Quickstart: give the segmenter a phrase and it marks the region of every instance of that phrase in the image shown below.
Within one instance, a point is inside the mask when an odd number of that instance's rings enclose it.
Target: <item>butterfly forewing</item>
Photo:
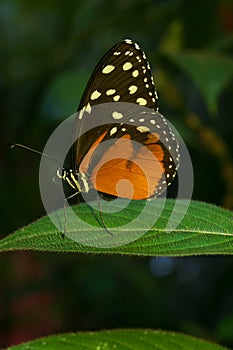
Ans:
[[[136,103],[157,110],[158,106],[158,99],[154,87],[154,83],[149,64],[144,53],[137,44],[134,43],[130,40],[125,40],[112,47],[99,62],[93,72],[89,80],[81,100],[78,110],[80,111],[89,105],[93,105],[110,102],[125,102]]]
[[[179,159],[179,155],[177,142],[166,121],[158,112],[158,100],[149,65],[143,52],[138,45],[129,40],[125,40],[111,48],[97,65],[88,83],[80,103],[77,118],[75,153],[75,167],[77,171],[87,174],[91,187],[101,192],[116,196],[119,194],[115,187],[121,182],[120,196],[125,198],[142,199],[154,196],[162,192],[171,182],[175,175]],[[87,130],[93,118],[98,118],[99,125],[82,135],[83,130]],[[101,105],[106,106],[111,105],[111,108],[103,108],[103,112],[93,116],[94,106]],[[126,182],[131,182],[135,193],[130,195],[131,190]],[[107,146],[100,148],[104,141],[108,141]],[[121,104],[132,106],[126,109]],[[144,175],[142,169],[147,170]],[[122,180],[127,180],[123,184]]]
[[[153,78],[145,54],[138,45],[129,40],[125,40],[112,47],[104,56],[97,65],[92,74],[88,82],[80,102],[78,109],[79,112],[76,139],[81,135],[85,123],[89,123],[92,106],[110,102],[123,102],[136,103],[139,105],[145,106],[154,110],[158,110],[158,98],[154,88]],[[86,135],[84,143],[79,140],[76,147],[76,151],[78,155],[78,164],[93,142],[93,138],[94,134],[90,133],[90,135]],[[99,121],[100,127],[97,134],[101,133],[101,123],[111,124],[112,120],[108,115],[99,115]]]

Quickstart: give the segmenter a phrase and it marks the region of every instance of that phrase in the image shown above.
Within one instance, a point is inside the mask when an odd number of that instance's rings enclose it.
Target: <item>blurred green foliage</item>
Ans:
[[[0,179],[1,207],[1,232],[2,236],[44,214],[39,194],[38,177],[39,159],[32,154],[19,150],[9,151],[7,142],[20,142],[42,151],[50,134],[62,120],[75,111],[88,78],[97,62],[106,51],[117,42],[128,37],[141,44],[151,64],[160,100],[160,110],[176,127],[184,139],[192,157],[195,178],[194,199],[202,200],[233,209],[233,117],[233,82],[232,78],[233,28],[233,4],[231,0],[143,0],[121,0],[110,2],[106,0],[84,1],[50,1],[0,0],[0,53],[1,71],[0,78],[1,100],[1,175]],[[233,346],[232,259],[227,257],[172,260],[172,267],[169,273],[162,277],[155,273],[154,267],[158,262],[167,261],[120,257],[102,257],[22,253],[1,255],[0,296],[0,347],[56,332],[98,329],[116,327],[141,327],[160,328],[184,332],[218,341],[229,346]]]

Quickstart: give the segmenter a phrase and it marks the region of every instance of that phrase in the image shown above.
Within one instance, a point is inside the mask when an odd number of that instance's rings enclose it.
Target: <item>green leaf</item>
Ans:
[[[186,72],[196,84],[200,90],[204,97],[208,108],[211,114],[216,114],[217,108],[218,99],[221,93],[225,87],[231,80],[233,76],[233,61],[226,56],[207,51],[207,52],[202,51],[200,52],[195,51],[195,52],[166,53],[167,56],[173,61],[180,66],[180,68]]]
[[[5,350],[41,350],[39,349],[48,350],[70,350],[75,349],[84,350],[113,350],[111,349],[120,350],[132,349],[137,350],[178,350],[182,349],[193,350],[226,350],[226,348],[200,339],[185,335],[176,333],[160,331],[138,329],[134,330],[130,329],[126,330],[122,329],[123,330],[115,330],[95,332],[75,333],[56,335],[38,339],[24,344],[11,347]]]
[[[0,241],[0,251],[29,250],[61,252],[94,253],[152,256],[181,256],[211,254],[233,254],[233,213],[216,206],[192,200],[190,204],[185,200],[166,200],[164,207],[162,201],[158,199],[150,202],[150,206],[146,213],[144,221],[140,219],[140,224],[133,221],[141,217],[137,216],[145,209],[145,204],[149,201],[133,201],[123,210],[117,213],[111,214],[102,213],[107,226],[112,235],[103,229],[103,225],[100,219],[99,212],[95,212],[85,203],[72,207],[77,215],[84,220],[75,226],[69,222],[67,233],[71,235],[76,234],[84,235],[87,244],[82,244],[66,237],[62,238],[61,232],[55,227],[48,217],[44,217],[25,227],[11,234]],[[141,232],[148,222],[155,221],[150,230],[137,239],[126,245],[124,239]],[[105,239],[111,242],[117,242],[116,246],[109,244],[105,248],[91,243],[100,243]],[[171,224],[175,224],[186,210],[187,211],[182,221],[171,232]],[[120,225],[127,222],[132,223],[129,230]],[[64,216],[64,211],[60,210],[60,221]],[[86,227],[85,221],[89,224],[90,229]],[[156,221],[157,214],[160,218]],[[112,204],[117,208],[117,204]]]

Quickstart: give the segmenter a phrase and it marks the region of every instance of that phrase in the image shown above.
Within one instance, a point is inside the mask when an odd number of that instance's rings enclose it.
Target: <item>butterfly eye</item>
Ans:
[[[66,170],[63,168],[58,168],[55,175],[54,175],[52,179],[53,183],[57,184],[61,182],[62,178],[64,181],[66,177]]]

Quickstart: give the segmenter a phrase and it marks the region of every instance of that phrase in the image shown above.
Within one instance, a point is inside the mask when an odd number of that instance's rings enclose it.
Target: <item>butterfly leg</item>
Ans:
[[[97,198],[98,205],[101,221],[102,223],[104,228],[108,234],[112,235],[112,231],[111,233],[106,226],[102,213],[100,201],[98,196]]]
[[[63,240],[65,236],[67,231],[67,212],[68,200],[76,196],[81,192],[77,191],[67,198],[64,199],[64,227],[62,235]],[[104,228],[108,234],[112,235],[113,233],[109,231],[109,230],[106,225],[102,214],[101,206],[99,198],[97,197],[98,206],[101,220],[102,223]]]
[[[64,227],[62,235],[63,240],[65,236],[67,231],[67,212],[66,208],[69,206],[68,201],[70,199],[76,196],[81,192],[77,191],[76,192],[69,196],[69,197],[64,199],[64,208],[63,206],[64,212]]]

